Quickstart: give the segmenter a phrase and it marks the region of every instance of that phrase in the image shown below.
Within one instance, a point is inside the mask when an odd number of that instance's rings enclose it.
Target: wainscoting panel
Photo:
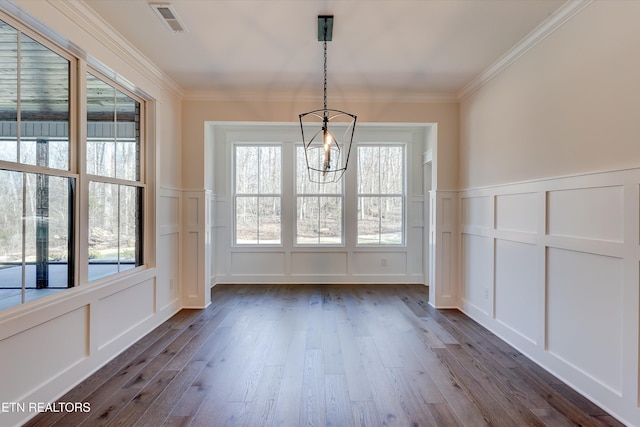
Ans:
[[[291,274],[295,276],[318,276],[322,277],[331,276],[346,276],[348,269],[348,257],[347,252],[334,252],[293,252],[291,255]]]
[[[407,275],[407,256],[406,252],[354,252],[352,255],[352,263],[353,275],[358,276],[365,276]]]
[[[272,275],[281,276],[285,274],[285,252],[235,252],[231,254],[231,275],[256,276]]]
[[[0,387],[0,402],[16,402],[23,399],[35,389],[53,378],[62,374],[88,357],[89,345],[88,341],[89,313],[89,306],[84,306],[59,316],[54,319],[31,328],[19,334],[0,340],[0,376],[3,384],[11,384],[11,387]],[[30,350],[26,352],[20,350],[26,348]],[[29,369],[19,369],[26,366]]]
[[[160,192],[160,196],[158,199],[158,208],[157,212],[158,218],[158,224],[162,226],[178,226],[180,222],[180,198],[179,194],[171,194],[170,190],[165,190]]]
[[[200,213],[199,211],[200,207],[201,199],[195,195],[191,195],[190,197],[187,197],[187,213],[186,217],[187,221],[187,225],[192,226],[196,226],[200,224]]]
[[[497,239],[495,251],[495,317],[497,321],[529,341],[536,345],[537,326],[541,321],[537,308],[537,303],[542,295],[536,284],[537,258],[536,246],[531,244]]]
[[[537,193],[521,193],[519,194],[504,194],[496,196],[496,230],[513,231],[528,233],[535,233],[537,225]]]
[[[158,271],[156,294],[157,311],[174,309],[180,305],[180,268],[182,257],[181,245],[182,233],[181,221],[182,215],[182,193],[178,190],[167,188],[160,188],[158,193],[157,224],[156,267]]]
[[[623,268],[621,259],[592,254],[561,249],[549,248],[547,253],[548,349],[551,353],[567,362],[618,394],[620,393],[622,384],[622,335],[623,327],[621,306],[623,299]]]
[[[460,202],[460,208],[461,222],[463,226],[470,227],[493,228],[493,198],[488,196],[481,196],[479,197],[471,197],[464,199]]]
[[[488,316],[492,310],[492,306],[490,298],[493,294],[493,272],[494,242],[492,238],[468,234],[462,234],[461,239],[461,254],[462,266],[461,277],[463,285],[462,294],[462,303],[467,309],[481,312],[483,315]]]
[[[630,425],[640,425],[639,337],[640,309],[640,169],[629,169],[508,184],[460,191],[459,271],[460,309],[585,395]],[[495,225],[488,224],[487,217],[491,218],[491,206],[494,210]]]
[[[158,261],[157,259],[158,269],[164,273],[157,277],[157,281],[158,285],[156,298],[158,307],[162,309],[168,305],[173,304],[175,300],[179,298],[178,285],[179,287],[179,272],[180,233],[175,233],[160,235],[158,238]]]
[[[190,231],[185,233],[184,254],[184,263],[183,261],[184,274],[182,286],[183,295],[186,300],[197,300],[200,293],[199,284],[197,279],[200,266],[199,262],[202,251],[199,242],[201,236],[198,231]]]
[[[431,209],[429,235],[429,304],[437,308],[453,308],[459,306],[458,269],[458,253],[459,245],[458,238],[459,212],[458,193],[451,191],[430,190],[430,205]],[[482,220],[473,220],[474,223],[480,223]]]
[[[619,242],[623,242],[623,186],[610,186],[606,187],[582,188],[548,192],[548,214],[547,233],[553,235]]]
[[[488,196],[482,196],[478,197],[472,197],[461,199],[461,224],[466,227],[470,227],[493,228],[494,221],[492,203],[493,205],[493,198]]]
[[[207,190],[184,191],[182,195],[183,205],[183,212],[182,243],[181,257],[182,261],[181,278],[181,299],[183,308],[203,308],[210,304],[210,279],[212,269],[209,262],[212,249],[211,232],[212,225],[210,221],[216,217],[210,210],[215,204],[215,195]]]
[[[140,324],[152,317],[155,311],[155,285],[154,280],[149,280],[126,288],[101,299],[96,303],[92,305],[92,310],[95,310],[95,319],[100,319],[96,325],[92,326],[94,333],[92,338],[96,340],[97,350],[102,350],[120,337],[135,329]]]

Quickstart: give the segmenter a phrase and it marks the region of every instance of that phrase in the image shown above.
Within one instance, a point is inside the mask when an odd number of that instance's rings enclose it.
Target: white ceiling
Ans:
[[[382,92],[396,95],[455,97],[471,82],[559,9],[566,0],[174,0],[169,2],[189,31],[174,34],[165,27],[146,0],[83,0],[98,14],[163,71],[188,94],[205,93],[263,92],[322,93],[322,43],[317,41],[317,15],[334,14],[333,41],[328,43],[328,91],[342,93]]]

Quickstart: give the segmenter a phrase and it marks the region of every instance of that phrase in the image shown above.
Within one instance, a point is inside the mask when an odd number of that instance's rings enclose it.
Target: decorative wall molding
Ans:
[[[459,271],[460,309],[583,394],[629,425],[640,425],[640,412],[638,408],[639,374],[640,263],[640,167],[622,170],[590,173],[464,190],[458,193],[460,206],[459,222],[460,262]]]
[[[458,193],[453,191],[430,190],[430,200],[429,253],[429,303],[436,308],[456,308],[458,304],[457,270],[458,250],[457,226],[458,210]]]
[[[183,89],[161,70],[141,52],[83,2],[78,0],[56,1],[47,0],[49,4],[71,20],[88,34],[97,39],[99,43],[118,57],[125,59],[128,64],[159,87],[170,91],[179,96],[183,96]],[[120,76],[113,73],[89,54],[82,52],[82,56],[92,65],[110,77],[132,90],[137,89],[132,83]]]
[[[211,264],[212,234],[214,214],[211,210],[214,206],[215,196],[211,191],[206,190],[182,192],[182,248],[181,253],[183,261],[181,265],[181,295],[183,308],[206,308],[211,302],[211,295],[210,291],[212,268]]]
[[[459,102],[475,92],[513,63],[530,49],[550,35],[595,0],[569,0],[518,43],[464,87],[455,95]]]

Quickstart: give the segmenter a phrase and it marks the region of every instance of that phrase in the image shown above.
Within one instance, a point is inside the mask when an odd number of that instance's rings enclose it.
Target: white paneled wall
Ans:
[[[157,264],[162,271],[167,273],[157,276],[158,288],[156,305],[163,309],[168,306],[174,306],[179,305],[180,297],[179,293],[180,273],[181,235],[182,199],[180,190],[161,188],[159,192],[157,213],[158,219],[158,248],[162,248],[157,253]]]
[[[639,207],[640,168],[464,190],[460,192],[460,308],[468,314],[593,400],[632,425],[640,425],[640,414],[628,408],[638,408],[638,340],[640,246],[639,236],[640,224]]]
[[[458,198],[456,192],[448,191],[430,190],[429,239],[429,303],[438,308],[454,308],[458,306],[457,269],[457,258],[458,246],[456,237],[458,230],[457,214],[458,210]]]
[[[182,300],[183,308],[204,308],[209,305],[211,301],[210,288],[213,270],[211,264],[213,247],[212,246],[212,237],[215,233],[213,224],[214,216],[215,197],[213,193],[207,190],[200,190],[196,191],[182,191],[183,224],[182,228],[184,234],[182,252]]]

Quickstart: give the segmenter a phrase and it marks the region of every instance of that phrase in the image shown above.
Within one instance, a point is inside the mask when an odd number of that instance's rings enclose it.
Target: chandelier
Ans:
[[[332,40],[333,16],[329,15],[318,15],[318,41],[323,41],[324,65],[323,108],[305,113],[299,115],[303,143],[306,163],[310,181],[321,183],[338,182],[346,170],[352,145],[357,116],[343,111],[327,108],[327,42]],[[336,135],[341,135],[337,139]]]

